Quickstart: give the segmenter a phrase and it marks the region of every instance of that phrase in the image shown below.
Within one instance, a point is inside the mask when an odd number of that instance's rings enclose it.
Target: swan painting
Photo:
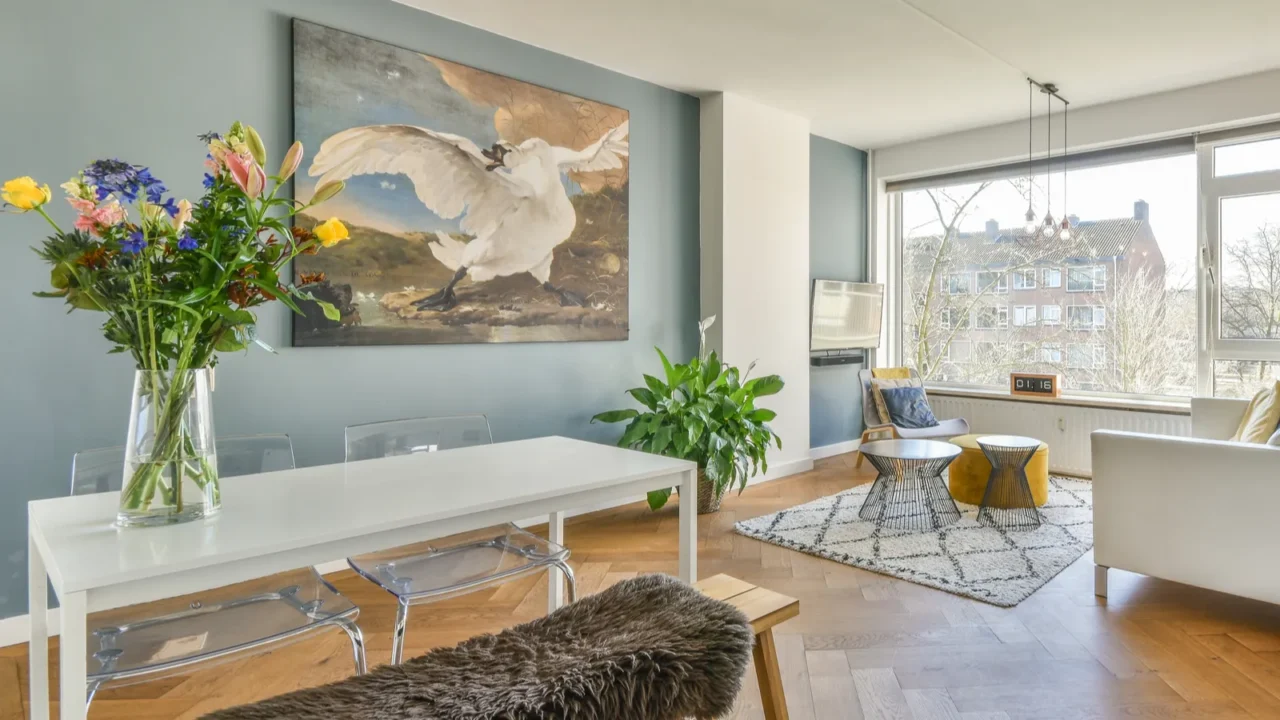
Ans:
[[[294,179],[294,199],[305,204],[322,185],[342,181],[346,190],[325,203],[322,217],[305,208],[295,219],[304,232],[335,215],[348,228],[350,240],[295,259],[294,272],[324,279],[311,287],[314,296],[338,307],[339,321],[306,304],[294,319],[295,346],[620,340],[628,338],[630,117],[624,109],[296,19],[294,23],[294,131],[313,159]]]
[[[623,122],[582,150],[554,146],[540,138],[529,138],[516,145],[502,141],[483,151],[469,138],[408,125],[383,125],[352,128],[325,139],[308,172],[321,185],[367,174],[402,174],[411,180],[421,203],[441,218],[462,217],[460,228],[475,238],[466,244],[441,231],[428,246],[435,258],[455,273],[442,289],[414,303],[414,307],[447,312],[459,304],[453,287],[466,276],[476,282],[527,272],[564,305],[586,306],[586,299],[579,293],[553,285],[550,280],[554,249],[569,237],[578,220],[561,177],[566,172],[588,172],[619,169],[628,153],[628,122]]]

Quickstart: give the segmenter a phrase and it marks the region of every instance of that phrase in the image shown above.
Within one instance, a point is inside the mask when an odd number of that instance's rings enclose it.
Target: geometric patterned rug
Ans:
[[[1090,549],[1093,545],[1092,490],[1091,481],[1051,475],[1048,503],[1040,508],[1043,525],[1031,531],[1009,531],[980,525],[976,522],[977,506],[956,502],[962,514],[961,520],[939,530],[913,531],[884,528],[858,517],[858,512],[872,485],[867,483],[840,493],[776,513],[739,522],[735,528],[740,534],[846,564],[1004,607],[1016,606]]]

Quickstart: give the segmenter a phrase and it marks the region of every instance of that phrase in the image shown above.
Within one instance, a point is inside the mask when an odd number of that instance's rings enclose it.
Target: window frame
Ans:
[[[1038,282],[1039,270],[1035,268],[1025,268],[1020,270],[1015,270],[1010,273],[1013,277],[1011,285],[1013,290],[1033,290],[1038,289]],[[1030,276],[1030,285],[1026,284],[1025,278]]]
[[[1040,321],[1042,325],[1056,327],[1061,326],[1063,321],[1062,304],[1058,303],[1046,303],[1041,305]],[[1050,314],[1044,311],[1049,308],[1054,308],[1056,317],[1051,321],[1048,316]]]
[[[1222,310],[1221,281],[1224,276],[1225,262],[1222,250],[1222,202],[1227,199],[1280,193],[1280,169],[1268,170],[1216,177],[1216,150],[1221,147],[1244,144],[1280,138],[1280,133],[1273,132],[1239,136],[1216,142],[1201,143],[1197,148],[1200,189],[1200,238],[1197,299],[1198,331],[1197,395],[1216,396],[1216,363],[1235,361],[1280,362],[1280,338],[1223,338],[1221,328]]]
[[[1071,266],[1066,267],[1065,289],[1066,293],[1092,293],[1105,292],[1107,288],[1107,265],[1099,263],[1087,265]],[[1090,288],[1085,289],[1071,289],[1071,273],[1089,271],[1092,275]],[[1097,278],[1101,270],[1101,283]]]
[[[1062,268],[1056,267],[1050,267],[1048,268],[1043,268],[1043,282],[1042,284],[1045,289],[1061,289],[1063,280]],[[1051,272],[1056,279],[1053,283],[1049,279]]]
[[[1016,305],[1012,306],[1013,310],[1011,317],[1011,322],[1013,327],[1034,327],[1038,325],[1038,305],[1033,304],[1029,305]],[[1018,322],[1018,317],[1019,311],[1022,311],[1023,318],[1022,322]],[[1030,311],[1028,319],[1028,311]]]
[[[993,288],[990,293],[996,295],[1008,294],[1010,286],[1009,273],[1004,270],[997,271],[989,270],[978,270],[974,272],[972,287],[972,292],[977,293],[986,292],[985,286],[982,285],[979,278],[984,275],[997,275],[996,281]]]

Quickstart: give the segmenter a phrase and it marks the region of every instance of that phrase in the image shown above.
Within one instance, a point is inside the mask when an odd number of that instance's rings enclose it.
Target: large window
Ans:
[[[1062,212],[1062,173],[1029,184],[1025,176],[903,191],[894,194],[901,253],[902,303],[902,353],[906,364],[916,368],[927,382],[1006,388],[1010,371],[1061,373],[1066,391],[1153,396],[1189,396],[1197,393],[1197,263],[1199,256],[1197,154],[1189,153],[1074,170],[1069,173],[1071,239],[1028,237],[1020,230],[1029,195],[1040,214],[1046,212],[1045,186],[1053,188],[1052,213]],[[1280,185],[1273,196],[1250,195],[1251,206],[1223,204],[1223,225],[1247,252],[1233,265],[1224,265],[1224,298],[1232,298],[1237,311],[1221,320],[1239,337],[1280,337],[1280,266],[1275,287],[1266,286],[1252,258],[1271,246],[1280,260]],[[1236,373],[1251,377],[1272,371],[1253,368]],[[1268,224],[1275,230],[1268,235],[1250,227]]]

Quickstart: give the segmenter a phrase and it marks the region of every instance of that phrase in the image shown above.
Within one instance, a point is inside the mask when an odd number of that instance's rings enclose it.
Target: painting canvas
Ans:
[[[626,110],[311,23],[294,20],[294,132],[310,156],[295,179],[295,198],[306,203],[324,183],[343,180],[347,187],[339,196],[301,214],[297,224],[305,230],[335,216],[348,227],[350,239],[296,259],[294,275],[309,282],[316,297],[334,303],[342,318],[332,321],[313,302],[295,317],[293,337],[296,346],[626,340],[628,331],[628,240],[629,114]]]

